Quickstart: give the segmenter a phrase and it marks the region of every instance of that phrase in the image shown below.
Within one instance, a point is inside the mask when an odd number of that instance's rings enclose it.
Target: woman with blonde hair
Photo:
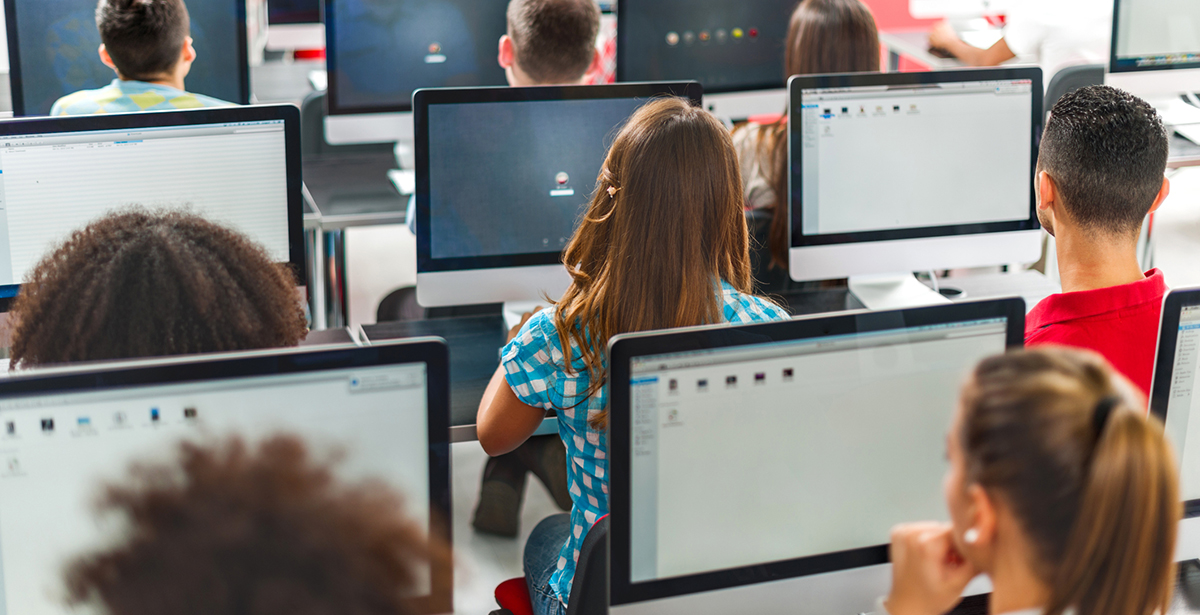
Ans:
[[[893,587],[880,612],[896,615],[935,615],[951,610],[968,582],[978,574],[987,574],[993,585],[989,611],[996,615],[1153,615],[1169,611],[1174,579],[1174,545],[1181,512],[1176,462],[1157,418],[1146,418],[1142,396],[1097,354],[1067,349],[1044,349],[993,357],[980,364],[964,389],[958,414],[946,440],[950,466],[944,485],[951,523],[923,523],[900,526],[892,532]]]
[[[550,410],[557,410],[560,435],[567,447],[568,476],[573,504],[571,512],[547,518],[534,531],[525,548],[525,572],[537,615],[565,614],[579,549],[591,524],[608,512],[606,434],[608,396],[606,351],[609,340],[618,334],[725,322],[740,323],[787,319],[788,314],[770,301],[751,295],[752,281],[738,161],[728,132],[718,119],[678,98],[655,99],[636,112],[618,135],[609,152],[590,205],[563,257],[573,283],[559,302],[529,318],[502,352],[502,363],[485,392],[477,418],[479,441],[490,455],[507,454],[531,436]]]

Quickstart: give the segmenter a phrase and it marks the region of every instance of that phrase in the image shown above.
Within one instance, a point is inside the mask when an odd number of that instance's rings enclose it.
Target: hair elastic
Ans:
[[[1121,399],[1114,395],[1103,398],[1095,407],[1093,417],[1093,423],[1094,429],[1097,435],[1101,434],[1109,420],[1110,414],[1121,404]]]
[[[615,186],[609,186],[607,189],[608,195],[609,193],[610,198],[615,198],[616,193],[620,190],[620,188]]]

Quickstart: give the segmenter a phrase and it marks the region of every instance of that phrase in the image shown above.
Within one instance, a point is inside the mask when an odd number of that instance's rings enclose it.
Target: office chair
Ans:
[[[780,294],[789,290],[793,287],[787,270],[771,266],[771,256],[769,244],[770,230],[774,219],[775,211],[768,209],[759,209],[745,211],[750,241],[750,250],[752,273],[755,283],[755,292],[761,294]]]
[[[1083,65],[1071,66],[1062,69],[1053,77],[1047,88],[1044,99],[1044,119],[1048,118],[1050,111],[1061,97],[1082,87],[1093,85],[1103,85],[1106,67],[1102,64]]]
[[[307,160],[317,158],[341,155],[374,154],[380,153],[389,154],[393,151],[394,145],[389,143],[349,145],[330,145],[326,139],[325,124],[326,112],[326,91],[312,92],[301,103],[301,143],[302,159]]]
[[[572,587],[572,592],[566,611],[566,615],[605,615],[608,607],[607,586],[607,539],[609,528],[609,519],[606,515],[598,520],[588,532],[581,547]],[[499,609],[492,611],[489,615],[532,615],[532,608],[525,577],[507,580],[496,587],[495,596]]]

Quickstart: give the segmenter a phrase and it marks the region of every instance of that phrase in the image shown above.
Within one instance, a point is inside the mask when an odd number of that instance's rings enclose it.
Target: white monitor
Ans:
[[[36,116],[48,114],[54,102],[66,95],[80,90],[100,88],[117,78],[114,71],[102,63],[97,51],[101,43],[95,20],[97,0],[4,0],[9,51],[13,109],[16,116]],[[187,90],[238,104],[250,103],[249,61],[246,0],[205,0],[188,4],[191,26],[190,34],[198,55],[186,79]]]
[[[910,15],[916,19],[966,18],[1005,14],[1016,4],[1016,0],[909,0],[908,5]]]
[[[273,50],[304,50],[323,49],[325,45],[325,31],[322,23],[321,0],[270,0],[268,7],[269,11],[269,26],[267,42],[267,48]]]
[[[1151,100],[1173,97],[1181,93],[1200,91],[1200,3],[1193,0],[1115,0],[1109,71],[1105,83]]]
[[[608,149],[618,130],[635,111],[653,97],[667,95],[681,96],[700,106],[703,88],[693,82],[521,88],[473,88],[420,90],[414,95],[416,122],[416,172],[417,298],[425,307],[506,302],[533,302],[559,298],[571,281],[560,257],[592,196]]]
[[[29,119],[0,122],[0,297],[13,297],[38,261],[75,231],[106,214],[134,205],[188,210],[237,229],[264,246],[276,262],[290,264],[301,287],[306,283],[299,145],[299,112],[292,104],[164,112]]]
[[[617,0],[617,82],[692,80],[699,81],[705,89],[707,108],[720,117],[741,120],[757,115],[782,113],[786,107],[785,70],[786,41],[789,22],[796,0],[743,0],[736,2],[721,0]]]
[[[1177,561],[1200,559],[1200,288],[1172,290],[1164,300],[1150,404],[1152,413],[1164,421],[1166,435],[1173,445],[1180,465],[1180,489],[1185,508],[1185,517],[1180,527],[1177,545]]]
[[[174,458],[180,441],[210,442],[237,433],[252,442],[280,432],[302,436],[317,459],[344,453],[337,477],[344,480],[378,479],[403,494],[408,514],[439,540],[449,541],[449,371],[445,342],[422,340],[362,348],[346,347],[316,351],[272,351],[99,365],[43,372],[0,380],[0,609],[7,615],[65,615],[74,611],[62,603],[64,566],[73,558],[111,543],[116,525],[99,523],[94,506],[106,485],[123,482],[135,462],[162,463]],[[415,591],[419,613],[451,613],[451,567],[438,565],[421,571]]]
[[[419,88],[489,86],[507,85],[505,73],[496,60],[497,41],[507,32],[506,2],[494,0],[444,0],[436,2],[425,0],[325,0],[326,57],[328,76],[326,139],[332,144],[412,141],[412,93]]]
[[[927,73],[850,74],[794,77],[790,80],[789,179],[791,242],[790,276],[798,281],[1033,262],[1040,258],[1042,246],[1033,183],[1043,118],[1041,69],[1031,68],[965,70]]]
[[[888,312],[867,312],[762,325],[710,327],[619,337],[610,345],[610,598],[612,615],[763,613],[869,613],[889,588],[888,547],[890,528],[901,522],[948,519],[943,492],[945,433],[951,424],[962,382],[980,360],[1023,345],[1024,301],[1009,299]]]

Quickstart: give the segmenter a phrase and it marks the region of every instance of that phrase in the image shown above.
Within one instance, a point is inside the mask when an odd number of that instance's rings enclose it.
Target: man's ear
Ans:
[[[1154,202],[1148,213],[1148,214],[1152,214],[1157,211],[1168,196],[1170,192],[1170,180],[1164,176],[1162,184]]]
[[[1038,210],[1052,214],[1056,213],[1059,205],[1057,191],[1057,187],[1053,179],[1047,171],[1039,171],[1036,178],[1037,188],[1037,206]]]
[[[515,54],[511,37],[507,34],[503,34],[499,40],[498,49],[498,63],[501,68],[507,69],[513,66]]]
[[[194,46],[192,37],[186,37],[181,52],[180,60],[184,63],[191,63],[195,61],[197,57],[197,53]]]
[[[116,71],[116,66],[107,50],[105,45],[101,44],[98,49],[98,53],[103,64]]]

